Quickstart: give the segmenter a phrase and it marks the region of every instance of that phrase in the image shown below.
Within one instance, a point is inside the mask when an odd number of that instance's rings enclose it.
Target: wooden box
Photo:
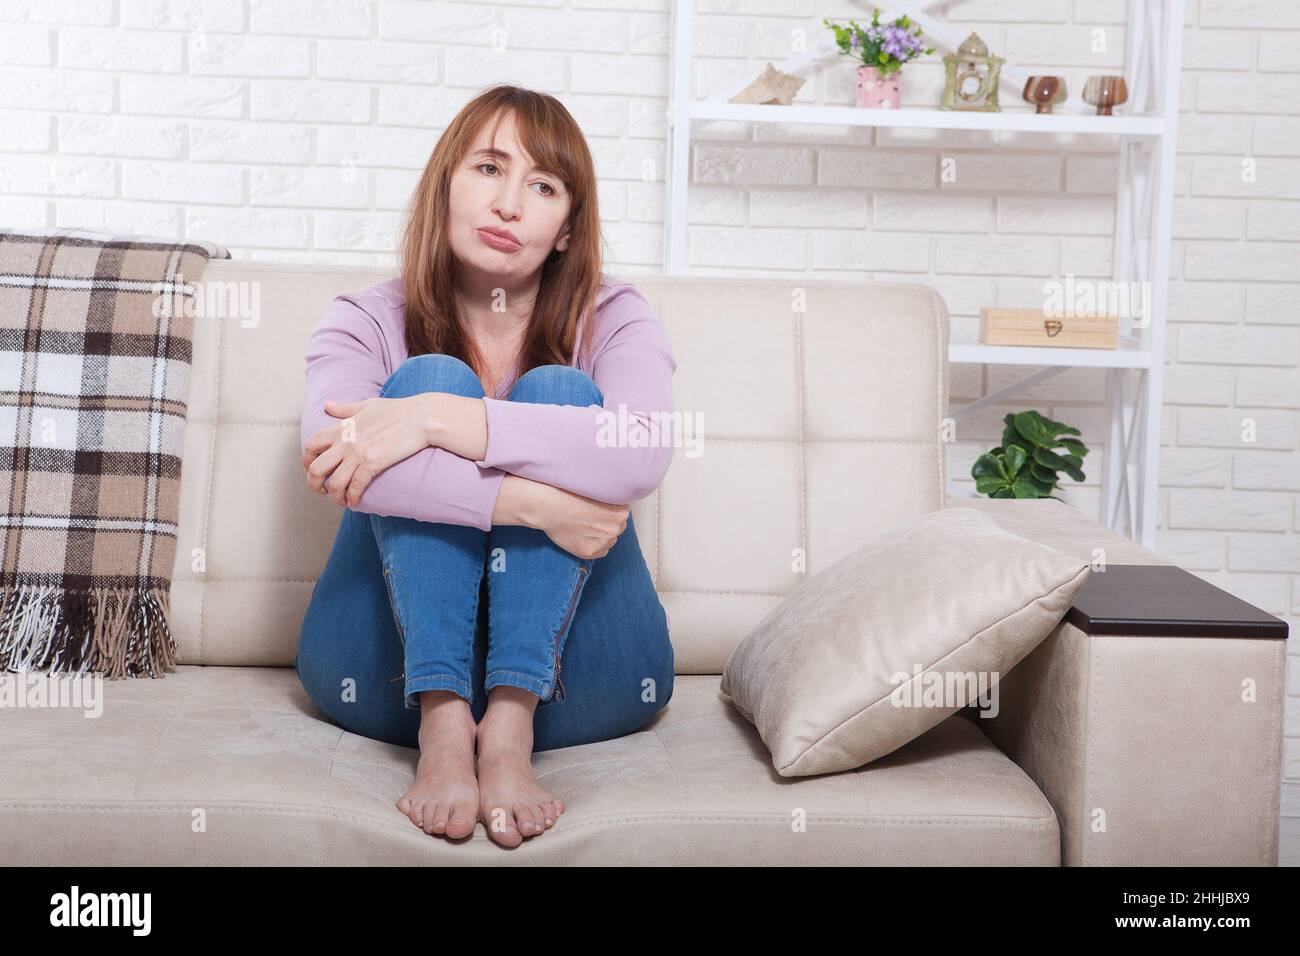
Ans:
[[[1112,349],[1117,348],[1118,328],[1118,317],[1113,315],[1093,316],[1052,316],[1039,309],[985,307],[981,309],[980,343],[992,345],[1065,347]]]

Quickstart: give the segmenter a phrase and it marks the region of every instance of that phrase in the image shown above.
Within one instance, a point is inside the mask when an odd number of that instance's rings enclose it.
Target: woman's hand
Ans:
[[[317,493],[326,494],[339,506],[355,507],[369,482],[383,470],[429,446],[426,394],[401,398],[376,397],[348,403],[325,402],[325,412],[341,419],[340,424],[323,427],[308,439],[303,450],[303,462],[309,486]]]
[[[592,499],[549,485],[542,485],[550,491],[543,494],[551,499],[549,510],[542,512],[543,530],[553,542],[566,551],[582,559],[594,559],[606,556],[626,527],[630,509],[627,505],[611,504]]]
[[[610,551],[626,527],[630,510],[628,505],[610,504],[585,497],[554,486],[508,474],[503,482],[493,520],[493,524],[522,524],[542,530],[557,546],[579,558],[592,559],[603,557]]]

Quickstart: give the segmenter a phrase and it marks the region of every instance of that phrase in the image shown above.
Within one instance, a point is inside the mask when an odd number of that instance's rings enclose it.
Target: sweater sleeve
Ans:
[[[353,511],[489,529],[505,471],[479,465],[444,448],[428,447],[391,466],[370,480]],[[342,422],[324,410],[324,401],[351,402],[378,396],[388,376],[383,358],[383,334],[378,321],[348,296],[338,296],[331,302],[309,340],[306,352],[305,396],[300,435],[300,447],[319,429]]]
[[[603,405],[559,405],[484,398],[487,409],[487,443],[484,457],[478,464],[549,484],[601,501],[625,505],[653,493],[670,466],[673,453],[670,423],[673,409],[672,375],[677,370],[664,324],[643,296],[630,285],[604,306],[601,341],[594,342],[592,377],[603,397]]]

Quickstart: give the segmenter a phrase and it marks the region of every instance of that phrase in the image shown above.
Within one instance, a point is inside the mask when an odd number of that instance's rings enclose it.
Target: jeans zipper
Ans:
[[[584,565],[579,565],[579,586],[574,589],[564,620],[556,636],[553,648],[556,667],[556,686],[554,697],[561,701],[566,700],[566,695],[561,677],[562,664],[559,652],[559,639],[568,626],[573,615],[583,580],[588,572],[588,568]]]
[[[404,628],[401,622],[397,609],[389,568],[383,567],[383,573],[391,609],[395,626],[398,631],[400,638],[405,649],[405,641]],[[395,678],[390,679],[390,683],[405,679],[405,675],[404,671]]]

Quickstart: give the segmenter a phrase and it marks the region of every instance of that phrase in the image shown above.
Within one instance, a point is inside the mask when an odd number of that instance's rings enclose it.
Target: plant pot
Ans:
[[[900,102],[900,70],[883,76],[876,67],[863,66],[858,68],[856,89],[857,95],[857,106],[863,108],[898,109]]]

